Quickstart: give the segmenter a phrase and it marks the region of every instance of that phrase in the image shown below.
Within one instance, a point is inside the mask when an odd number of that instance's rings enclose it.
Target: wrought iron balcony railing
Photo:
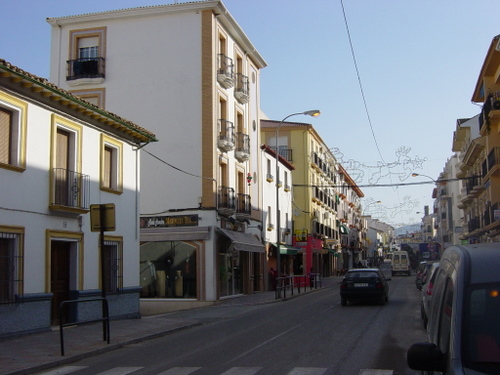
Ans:
[[[240,73],[236,73],[236,84],[234,94],[235,98],[241,103],[244,104],[248,102],[249,98],[249,81],[248,77]]]
[[[234,127],[233,123],[224,119],[219,119],[218,122],[219,135],[218,136],[218,148],[225,152],[233,150],[235,147],[235,140]]]
[[[101,57],[94,58],[84,58],[73,60],[67,60],[67,80],[74,80],[84,78],[105,78],[105,59]]]
[[[234,67],[233,60],[229,57],[223,54],[219,54],[218,59],[217,80],[223,87],[227,89],[233,87],[235,82],[234,81]]]
[[[90,176],[61,168],[54,168],[52,172],[53,184],[53,190],[51,206],[88,210],[90,206]]]

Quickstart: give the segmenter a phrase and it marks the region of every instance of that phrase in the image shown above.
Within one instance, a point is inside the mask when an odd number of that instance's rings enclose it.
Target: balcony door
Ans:
[[[56,144],[55,171],[55,203],[61,205],[70,206],[69,172],[70,166],[70,160],[69,155],[71,136],[69,132],[59,128],[57,130]]]

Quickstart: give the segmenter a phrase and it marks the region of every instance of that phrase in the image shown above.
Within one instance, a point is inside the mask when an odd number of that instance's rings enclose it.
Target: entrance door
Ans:
[[[61,302],[69,299],[70,271],[70,243],[62,241],[52,241],[51,246],[51,291],[53,295],[52,302],[51,324],[56,325],[60,323],[59,318],[59,307]],[[66,313],[63,316],[63,323],[67,322],[68,312],[69,308],[65,308]]]

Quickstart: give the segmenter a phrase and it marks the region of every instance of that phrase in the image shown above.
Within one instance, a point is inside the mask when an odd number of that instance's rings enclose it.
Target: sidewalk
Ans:
[[[71,363],[87,357],[120,348],[126,345],[160,337],[179,330],[203,324],[201,319],[194,319],[184,318],[182,312],[176,312],[144,317],[139,319],[110,320],[110,344],[103,340],[102,323],[94,323],[64,328],[65,356],[61,356],[60,333],[58,329],[53,331],[7,339],[0,342],[0,375],[27,375],[65,364]],[[261,292],[251,295],[246,295],[219,301],[213,306],[196,309],[198,317],[203,315],[203,311],[210,313],[215,307],[238,307],[256,305],[283,301],[275,299],[275,292]],[[340,281],[340,277],[331,277],[323,279],[321,288],[332,286]],[[316,290],[308,288],[304,293],[286,294],[287,299],[299,297]]]

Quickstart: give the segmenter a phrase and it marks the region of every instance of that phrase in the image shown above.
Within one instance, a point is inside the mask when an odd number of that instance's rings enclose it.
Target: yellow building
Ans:
[[[492,40],[479,75],[472,98],[474,103],[484,103],[479,120],[480,137],[477,141],[473,142],[463,157],[459,177],[465,177],[466,179],[462,193],[461,205],[464,211],[464,230],[461,238],[471,243],[480,242],[500,241],[500,209],[499,205],[500,197],[500,122],[500,36],[496,36]]]
[[[311,124],[296,122],[282,122],[270,120],[261,120],[262,141],[273,149],[278,145],[279,154],[294,166],[293,177],[293,196],[292,200],[294,246],[302,249],[301,253],[294,260],[294,272],[318,272],[328,277],[341,268],[347,268],[361,248],[361,220],[360,199],[364,195],[337,161],[329,148]]]

